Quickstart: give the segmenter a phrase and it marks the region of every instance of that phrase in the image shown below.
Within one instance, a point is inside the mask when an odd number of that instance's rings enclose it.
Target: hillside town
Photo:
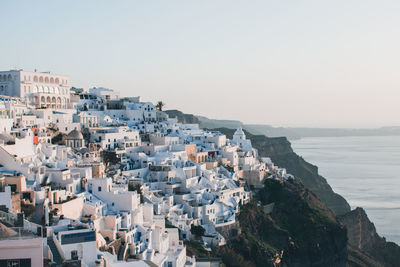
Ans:
[[[264,179],[286,179],[291,177],[285,170],[274,165],[269,158],[260,157],[242,129],[238,128],[231,139],[217,131],[202,129],[196,124],[186,124],[168,116],[163,110],[164,102],[153,103],[144,101],[140,96],[125,97],[112,89],[100,87],[85,89],[72,86],[69,76],[45,72],[18,70],[0,71],[0,266],[108,266],[112,267],[133,266],[191,267],[215,266],[219,259],[197,258],[187,252],[187,244],[194,241],[208,251],[214,246],[223,246],[230,237],[237,235],[237,216],[242,206],[250,201],[255,190],[262,187]]]

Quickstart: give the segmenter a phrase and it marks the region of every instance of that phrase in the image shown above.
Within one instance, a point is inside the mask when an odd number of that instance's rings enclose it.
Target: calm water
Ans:
[[[294,151],[309,162],[319,167],[319,173],[327,179],[333,190],[343,196],[353,208],[359,206],[365,209],[371,221],[374,223],[379,235],[386,237],[386,239],[400,244],[400,136],[383,137],[336,137],[304,138],[299,140],[291,141]]]

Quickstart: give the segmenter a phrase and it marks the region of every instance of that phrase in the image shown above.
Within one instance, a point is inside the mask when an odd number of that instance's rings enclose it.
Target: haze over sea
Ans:
[[[335,192],[346,198],[352,208],[359,207],[363,207],[366,211],[371,221],[375,224],[378,234],[385,237],[389,241],[393,241],[400,245],[400,229],[399,225],[400,219],[400,136],[365,136],[363,137],[322,137],[304,138],[297,140],[291,141],[294,151],[312,164],[318,166],[320,175],[324,176]]]

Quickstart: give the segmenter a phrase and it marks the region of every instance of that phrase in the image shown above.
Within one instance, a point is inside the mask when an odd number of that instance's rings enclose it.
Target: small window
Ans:
[[[100,185],[98,188],[99,193],[100,192],[101,192],[102,189]]]

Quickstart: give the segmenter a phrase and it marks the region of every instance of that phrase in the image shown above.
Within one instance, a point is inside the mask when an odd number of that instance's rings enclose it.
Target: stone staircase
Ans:
[[[53,262],[55,262],[57,266],[61,266],[62,261],[60,253],[59,253],[57,248],[51,236],[47,238],[47,243],[53,255]]]

